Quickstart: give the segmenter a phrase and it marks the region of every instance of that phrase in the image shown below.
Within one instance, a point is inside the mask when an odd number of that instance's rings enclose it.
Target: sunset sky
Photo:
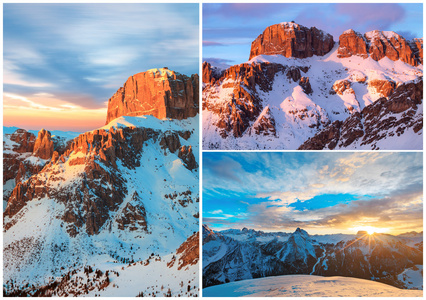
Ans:
[[[334,36],[334,40],[338,41],[339,35],[349,28],[362,33],[377,29],[394,31],[409,39],[423,37],[423,4],[415,4],[381,3],[371,4],[359,3],[355,4],[333,3],[323,4],[319,3],[301,4],[288,3],[278,4],[274,3],[260,4],[252,4],[230,3],[226,4],[206,3],[203,7],[203,60],[215,63],[231,65],[246,62],[249,58],[251,42],[269,26],[277,23],[294,21],[299,24],[309,27],[315,26]]]
[[[172,70],[188,75],[199,72],[199,54],[199,11],[198,4],[3,4],[4,26],[4,92],[3,96],[4,126],[15,126],[27,129],[38,129],[83,131],[94,129],[104,125],[106,118],[106,104],[109,98],[122,86],[129,76],[153,68],[167,67]]]
[[[327,153],[300,152],[294,153],[264,153],[260,152],[248,153],[237,152],[233,153],[205,152],[203,156],[203,222],[214,229],[241,228],[245,227],[265,231],[281,231],[292,232],[298,227],[305,229],[311,234],[342,233],[355,233],[359,230],[373,227],[378,232],[397,234],[412,231],[422,231],[423,223],[423,176],[422,153],[374,153],[370,152],[346,153],[339,152]]]

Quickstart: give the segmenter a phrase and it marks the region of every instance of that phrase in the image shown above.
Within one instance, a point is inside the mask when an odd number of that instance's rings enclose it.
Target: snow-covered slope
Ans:
[[[329,277],[302,275],[289,275],[285,276],[280,276],[254,279],[228,283],[203,289],[203,297],[241,297],[245,296],[256,297],[423,297],[423,291],[409,290],[403,290],[384,284],[367,280],[335,276]]]
[[[140,294],[162,296],[169,294],[176,296],[194,296],[198,294],[198,220],[199,185],[198,180],[198,117],[182,120],[159,120],[151,116],[120,117],[102,128],[82,134],[73,140],[62,156],[54,155],[42,170],[16,186],[8,202],[4,217],[4,289],[6,295],[69,295],[136,296]]]
[[[338,43],[330,52],[323,56],[314,56],[302,59],[277,55],[259,55],[245,63],[231,67],[219,74],[206,70],[211,67],[205,63],[203,73],[210,76],[204,80],[203,97],[203,149],[297,149],[306,141],[335,121],[343,121],[383,97],[388,98],[399,85],[423,78],[423,65],[413,66],[399,60],[392,61],[387,56],[377,61],[370,57],[364,58],[360,56],[338,57]],[[422,131],[408,126],[407,130],[388,137],[391,141],[380,144],[380,149],[422,149]],[[422,105],[415,108],[416,115],[413,119],[422,117]],[[363,149],[372,149],[370,142]],[[402,119],[407,116],[396,115],[395,117]],[[267,117],[263,116],[266,108],[268,112]]]

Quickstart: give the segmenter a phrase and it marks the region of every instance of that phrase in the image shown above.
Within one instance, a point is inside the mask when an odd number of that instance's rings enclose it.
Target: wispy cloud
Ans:
[[[363,153],[232,153],[226,154],[204,153],[203,194],[204,206],[211,211],[222,210],[224,215],[237,210],[242,213],[246,213],[242,227],[249,223],[255,224],[256,228],[269,228],[275,230],[300,225],[315,228],[348,230],[352,223],[365,222],[364,218],[375,217],[373,224],[387,223],[390,227],[392,222],[402,226],[407,214],[412,216],[411,224],[421,225],[421,221],[418,217],[422,211],[422,158],[420,153]],[[328,201],[324,201],[320,206],[314,201],[322,201],[324,195],[336,195]],[[216,166],[229,166],[220,171]],[[237,224],[235,219],[232,223]]]
[[[198,4],[66,4],[16,4],[6,3],[4,7],[4,89],[6,93],[23,95],[29,100],[31,95],[42,93],[52,94],[63,100],[75,107],[92,108],[102,108],[106,100],[132,75],[152,68],[167,67],[178,72],[190,75],[198,72]]]

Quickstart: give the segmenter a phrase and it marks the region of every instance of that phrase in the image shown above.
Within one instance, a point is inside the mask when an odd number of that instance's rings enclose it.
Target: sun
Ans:
[[[358,232],[359,231],[365,231],[369,234],[367,235],[373,235],[375,233],[383,233],[389,231],[389,229],[387,228],[381,228],[370,226],[358,226],[360,227],[356,227],[352,229]]]

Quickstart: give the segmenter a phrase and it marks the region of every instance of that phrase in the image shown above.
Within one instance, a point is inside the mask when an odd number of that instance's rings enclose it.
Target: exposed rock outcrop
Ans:
[[[339,38],[339,45],[338,52],[337,56],[340,58],[349,57],[353,55],[357,55],[366,58],[368,57],[367,46],[367,42],[365,38],[359,33],[351,29],[344,32]]]
[[[191,77],[169,70],[165,67],[160,69],[154,69],[131,76],[121,88],[109,99],[106,124],[118,117],[125,116],[152,115],[160,119],[166,118],[183,119],[197,115],[199,98],[198,92],[199,79],[197,74],[192,75]]]
[[[282,55],[286,57],[305,58],[313,56],[313,55],[322,56],[328,53],[334,47],[334,41],[332,35],[326,33],[314,27],[308,28],[293,22],[285,22],[267,27],[264,32],[257,37],[252,43],[249,59],[262,54],[267,55]]]
[[[275,120],[272,115],[268,106],[264,108],[264,109],[258,118],[253,125],[253,129],[255,134],[270,135],[276,136]]]
[[[214,84],[216,80],[218,80],[223,74],[225,70],[215,67],[211,66],[211,64],[207,62],[203,62],[203,79],[202,77],[203,83],[205,83]]]
[[[16,143],[18,145],[14,145],[12,149],[15,152],[21,153],[28,152],[33,152],[34,146],[36,139],[35,135],[29,132],[24,129],[17,129],[15,132],[10,135],[10,140]]]
[[[50,159],[52,156],[54,149],[54,144],[51,137],[51,133],[50,132],[45,130],[46,129],[42,129],[38,132],[38,136],[35,142],[34,146],[33,155],[41,158],[42,159]]]
[[[396,84],[394,81],[385,79],[373,79],[368,81],[368,86],[369,88],[374,90],[376,93],[380,93],[384,97],[389,97],[393,92],[395,90]]]
[[[179,270],[189,265],[194,265],[198,262],[199,258],[199,232],[196,232],[191,236],[177,249],[177,253],[179,256],[178,264],[178,268]]]
[[[256,85],[263,91],[268,91],[272,89],[273,80],[277,72],[285,71],[286,67],[278,64],[267,63],[251,64],[247,63],[233,66],[226,70],[222,76],[214,82],[221,85],[225,80],[233,83],[226,83],[221,86],[228,88],[232,88],[231,98],[219,105],[213,101],[203,101],[203,108],[214,112],[220,116],[216,126],[221,129],[221,136],[226,138],[232,131],[233,137],[238,137],[242,135],[249,126],[250,122],[255,121],[262,110],[261,103],[256,91]]]
[[[414,53],[414,56],[418,58],[420,63],[423,64],[423,38],[420,39],[416,38],[411,41],[410,42],[410,46]]]
[[[354,55],[360,56],[364,58],[370,57],[377,61],[385,57],[387,57],[393,61],[400,60],[414,66],[423,63],[423,55],[422,51],[423,43],[423,39],[416,39],[410,42],[406,40],[400,35],[391,31],[382,31],[376,30],[368,32],[362,35],[351,29],[344,32],[339,38],[338,57],[344,58]]]
[[[346,93],[350,93],[354,94],[354,92],[352,88],[351,87],[351,82],[348,80],[339,80],[334,83],[332,89],[333,87],[334,92],[338,94],[339,95],[343,95],[346,91]]]
[[[353,114],[343,122],[339,121],[334,122],[301,145],[298,150],[314,150],[344,148],[356,144],[358,147],[367,146],[374,150],[379,150],[377,143],[382,139],[389,137],[398,136],[409,130],[418,133],[423,127],[423,112],[418,110],[423,99],[423,80],[399,85],[388,99],[382,97],[372,104],[366,107],[359,113],[357,112]]]
[[[301,77],[299,83],[303,90],[306,94],[312,94],[313,92],[311,85],[309,81],[309,77]]]

